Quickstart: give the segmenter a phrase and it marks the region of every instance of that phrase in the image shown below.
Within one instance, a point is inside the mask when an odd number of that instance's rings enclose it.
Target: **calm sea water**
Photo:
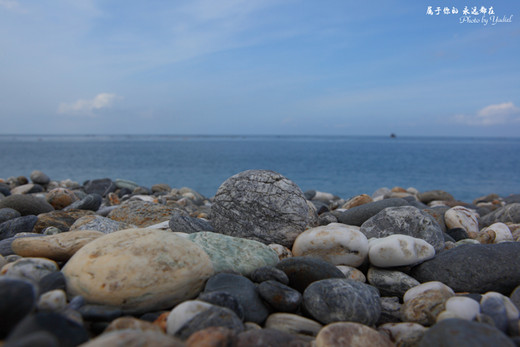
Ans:
[[[443,189],[453,194],[458,200],[469,201],[484,194],[497,193],[503,196],[520,192],[520,138],[452,138],[430,137],[352,137],[258,136],[26,136],[2,135],[0,139],[0,178],[23,175],[28,177],[33,169],[41,170],[54,180],[70,179],[80,182],[90,179],[109,177],[113,179],[124,178],[148,187],[156,183],[167,183],[174,187],[190,187],[209,197],[213,196],[222,182],[232,175],[247,169],[269,169],[279,172],[299,185],[303,191],[313,189],[332,193],[344,198],[363,193],[371,194],[380,187],[415,187],[420,191]]]

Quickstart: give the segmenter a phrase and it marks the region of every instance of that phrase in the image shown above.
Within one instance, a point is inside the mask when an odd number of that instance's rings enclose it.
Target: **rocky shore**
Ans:
[[[129,180],[102,178],[79,183],[70,180],[54,181],[40,171],[33,171],[29,177],[0,178],[0,346],[281,346],[520,346],[520,194],[503,197],[493,194],[477,198],[471,203],[458,201],[448,192],[440,190],[420,192],[413,188],[381,188],[372,193],[343,198],[321,191],[303,191],[293,182],[274,171],[250,170],[236,174],[223,182],[214,197],[208,198],[189,188],[175,188],[160,183],[147,188]]]

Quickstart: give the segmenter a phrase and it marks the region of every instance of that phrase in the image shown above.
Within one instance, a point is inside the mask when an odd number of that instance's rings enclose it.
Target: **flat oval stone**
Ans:
[[[438,316],[445,308],[445,302],[454,295],[453,291],[448,287],[439,282],[439,285],[432,283],[426,283],[411,289],[405,293],[403,305],[401,309],[401,314],[404,321],[417,323],[426,326],[434,325]]]
[[[11,246],[12,250],[17,254],[24,257],[39,257],[51,259],[57,261],[66,261],[82,247],[88,243],[104,235],[102,232],[96,231],[74,231],[39,237],[19,238],[14,240]]]
[[[473,320],[480,312],[480,307],[479,302],[471,298],[463,296],[455,296],[448,299],[445,303],[445,311],[447,311],[454,314],[456,319],[457,318],[469,320]]]
[[[504,242],[504,243],[483,245],[477,244],[462,245],[440,253],[434,258],[412,268],[411,275],[420,282],[437,281],[443,282],[457,292],[484,293],[488,291],[495,291],[508,296],[520,282],[520,268],[515,266],[507,266],[503,264],[520,264],[520,242]]]
[[[21,215],[17,210],[10,208],[0,208],[0,224],[1,224],[9,220],[20,217]]]
[[[381,306],[379,293],[375,287],[359,282],[346,279],[333,278],[318,281],[310,284],[303,294],[303,304],[306,310],[318,321],[324,324],[340,321],[348,321],[357,322],[368,325],[372,325],[376,323],[381,313]]]
[[[204,328],[219,326],[232,330],[236,334],[238,334],[245,330],[243,322],[239,319],[233,311],[223,307],[211,305],[208,309],[201,312],[196,315],[182,326],[176,333],[176,336],[182,340],[186,340],[194,333]]]
[[[406,200],[399,198],[391,198],[364,204],[359,206],[353,207],[345,211],[337,212],[334,213],[340,223],[349,225],[360,226],[369,219],[384,209],[390,207],[402,206],[406,206],[410,204]]]
[[[79,200],[77,196],[71,190],[63,188],[56,188],[46,193],[46,199],[49,204],[53,206],[55,210],[60,210],[68,206],[74,202]]]
[[[435,250],[433,246],[424,240],[405,235],[396,234],[377,239],[371,239],[369,243],[368,257],[371,264],[380,267],[389,267],[415,265],[432,258],[435,256]]]
[[[65,211],[64,210],[52,211],[47,213],[43,213],[38,215],[38,220],[34,228],[34,232],[42,233],[44,229],[50,227],[54,227],[58,228],[62,232],[68,231],[75,221],[80,218],[87,215],[92,215],[94,212],[90,211],[76,209],[72,209]]]
[[[88,195],[81,199],[81,200],[74,202],[63,209],[65,211],[76,209],[84,210],[97,211],[101,205],[103,199],[101,195],[97,194],[88,194]]]
[[[402,206],[400,207],[390,207],[383,210],[376,215],[366,221],[361,227],[360,231],[366,235],[368,239],[373,238],[381,238],[396,234],[401,234],[424,240],[433,246],[436,252],[444,250],[444,238],[442,230],[434,218],[429,214],[411,206]]]
[[[216,273],[221,272],[237,272],[247,276],[251,274],[255,269],[265,266],[273,266],[277,264],[279,260],[276,252],[266,245],[257,241],[239,238],[211,232],[196,232],[188,235],[187,239],[199,245],[209,256],[213,264]]]
[[[214,232],[212,225],[208,221],[198,218],[191,217],[188,215],[184,215],[176,210],[172,215],[169,221],[169,226],[172,231],[177,232],[181,232],[190,234],[195,232],[208,231]]]
[[[50,179],[46,174],[39,170],[33,170],[30,175],[30,180],[36,184],[45,185],[49,184],[50,180]]]
[[[345,278],[342,272],[332,264],[319,258],[307,257],[295,257],[291,258],[288,258],[281,261],[275,267],[285,272],[289,279],[289,286],[297,290],[302,293],[311,283],[319,280],[331,278]]]
[[[214,198],[214,202],[211,208],[211,220],[214,227],[219,233],[256,240],[267,244],[276,243],[287,247],[291,247],[295,239],[309,225],[314,225],[317,220],[317,214],[309,206],[305,197],[298,186],[280,174],[272,171],[262,170],[248,170],[235,175],[227,179],[219,188]]]
[[[511,231],[507,225],[500,222],[498,222],[491,225],[480,230],[479,234],[485,233],[489,235],[489,239],[490,243],[496,243],[514,241]],[[479,237],[476,238],[479,239]],[[480,242],[483,243],[485,242]]]
[[[41,213],[49,212],[55,210],[52,206],[43,199],[32,195],[13,194],[4,198],[5,199],[0,200],[0,208],[11,208],[17,210],[22,216],[31,215],[37,215]]]
[[[384,332],[390,336],[391,340],[395,342],[397,346],[416,346],[423,336],[425,332],[428,328],[416,323],[406,322],[401,322],[397,323],[387,323],[382,325],[378,327],[378,330]]]
[[[358,227],[345,225],[340,223],[332,223],[325,226],[321,226],[309,229],[301,233],[294,242],[292,252],[294,256],[309,256],[318,257],[336,265],[347,265],[356,267],[362,264],[367,256],[368,250],[368,241],[365,235],[359,231]]]
[[[67,302],[65,290],[57,289],[56,290],[52,290],[45,293],[40,296],[37,306],[39,311],[53,311],[58,312],[65,309],[67,306]]]
[[[209,308],[213,306],[212,304],[198,300],[189,300],[183,302],[175,307],[168,315],[166,323],[166,330],[168,334],[174,336],[186,323],[192,319],[198,314],[209,309]]]
[[[440,346],[449,347],[472,347],[476,346],[487,347],[514,347],[515,345],[507,336],[499,330],[489,325],[461,319],[446,319],[436,324],[425,332],[423,337],[418,344],[419,347],[436,347]]]
[[[282,347],[288,346],[295,347],[308,347],[310,344],[297,335],[291,334],[283,331],[272,329],[265,329],[254,329],[243,332],[238,335],[236,341],[236,347],[265,347],[263,346]]]
[[[169,308],[182,301],[198,295],[205,282],[213,273],[213,266],[207,254],[198,246],[192,242],[170,232],[153,229],[131,229],[114,232],[101,237],[82,247],[67,263],[62,270],[67,280],[67,289],[69,296],[83,295],[88,303],[118,306],[129,312],[144,312]]]
[[[320,331],[316,337],[316,347],[334,347],[338,346],[361,347],[369,346],[390,347],[395,346],[388,337],[365,325],[353,322],[337,322],[325,326]]]

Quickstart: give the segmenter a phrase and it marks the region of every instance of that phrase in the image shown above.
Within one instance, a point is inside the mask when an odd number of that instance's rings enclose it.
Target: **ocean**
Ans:
[[[296,183],[304,191],[313,189],[332,193],[345,199],[363,193],[370,194],[382,187],[413,187],[421,191],[440,189],[450,192],[456,199],[469,202],[480,196],[495,193],[504,196],[520,192],[520,138],[389,137],[365,136],[240,136],[102,135],[63,136],[27,135],[0,135],[0,178],[23,175],[28,177],[33,170],[41,170],[54,180],[71,179],[82,183],[86,180],[106,177],[127,179],[147,187],[157,183],[166,183],[175,188],[189,187],[208,197],[214,196],[221,183],[234,174],[250,169],[267,169],[279,172]]]

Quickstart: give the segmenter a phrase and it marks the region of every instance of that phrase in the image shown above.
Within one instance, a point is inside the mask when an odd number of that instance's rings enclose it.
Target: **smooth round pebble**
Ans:
[[[24,279],[12,278],[1,276],[0,281],[0,339],[4,339],[11,330],[27,315],[33,310],[36,305],[37,293],[37,289],[34,284]]]
[[[332,223],[325,226],[321,226],[309,229],[301,233],[295,240],[292,249],[293,256],[309,256],[318,257],[336,265],[347,265],[355,267],[361,265],[364,261],[368,252],[368,241],[365,235],[359,231],[359,227],[353,226],[349,226],[339,223]]]
[[[250,277],[253,282],[259,283],[270,280],[274,280],[286,285],[289,283],[289,279],[287,275],[281,270],[271,266],[267,266],[265,267],[261,267],[256,269],[251,273]]]
[[[316,347],[364,347],[368,346],[393,347],[394,345],[388,337],[365,325],[353,322],[337,322],[325,326],[320,331],[316,337]]]
[[[303,304],[308,313],[318,321],[324,324],[340,321],[347,321],[356,322],[368,325],[375,324],[379,318],[381,311],[381,306],[379,293],[375,287],[359,282],[346,279],[336,278],[317,281],[309,285],[303,295]]]
[[[298,309],[302,301],[302,295],[298,291],[279,282],[272,280],[268,280],[259,284],[257,288],[260,296],[264,300],[273,308],[277,311],[282,312],[293,312]]]
[[[402,272],[370,267],[367,273],[368,282],[379,290],[382,296],[397,296],[402,298],[406,291],[421,284],[412,277]]]
[[[139,346],[148,347],[157,346],[180,347],[185,347],[184,343],[180,340],[176,338],[157,331],[145,331],[130,329],[118,330],[104,333],[89,341],[81,345],[81,347],[96,347],[119,346]]]
[[[345,278],[365,283],[367,281],[366,277],[363,272],[354,267],[343,265],[338,265],[336,266],[345,276]]]
[[[412,237],[407,235],[395,234],[383,238],[375,239],[370,239],[368,254],[369,260],[372,265],[385,268],[389,267],[413,265],[418,264],[434,257],[435,255],[435,251],[434,247],[424,240]]]
[[[13,262],[7,264],[2,267],[1,274],[9,277],[24,278],[33,281],[37,283],[45,276],[49,274],[60,270],[56,262],[49,259],[43,258],[21,258]]]
[[[469,320],[473,320],[480,312],[480,304],[475,300],[471,298],[462,296],[455,296],[449,298],[445,303],[445,310],[453,314],[455,319],[457,318]]]
[[[309,319],[296,314],[286,313],[272,313],[267,319],[265,323],[265,328],[269,328],[278,330],[293,334],[315,337],[321,329],[324,326],[314,320]]]
[[[456,206],[446,211],[444,216],[446,225],[449,229],[456,228],[461,228],[465,230],[472,239],[479,231],[479,224],[478,219],[479,215],[474,211],[468,208],[461,206]]]
[[[39,299],[37,304],[38,310],[57,311],[64,310],[67,306],[67,300],[65,291],[61,289],[56,289],[47,292],[41,295]]]

